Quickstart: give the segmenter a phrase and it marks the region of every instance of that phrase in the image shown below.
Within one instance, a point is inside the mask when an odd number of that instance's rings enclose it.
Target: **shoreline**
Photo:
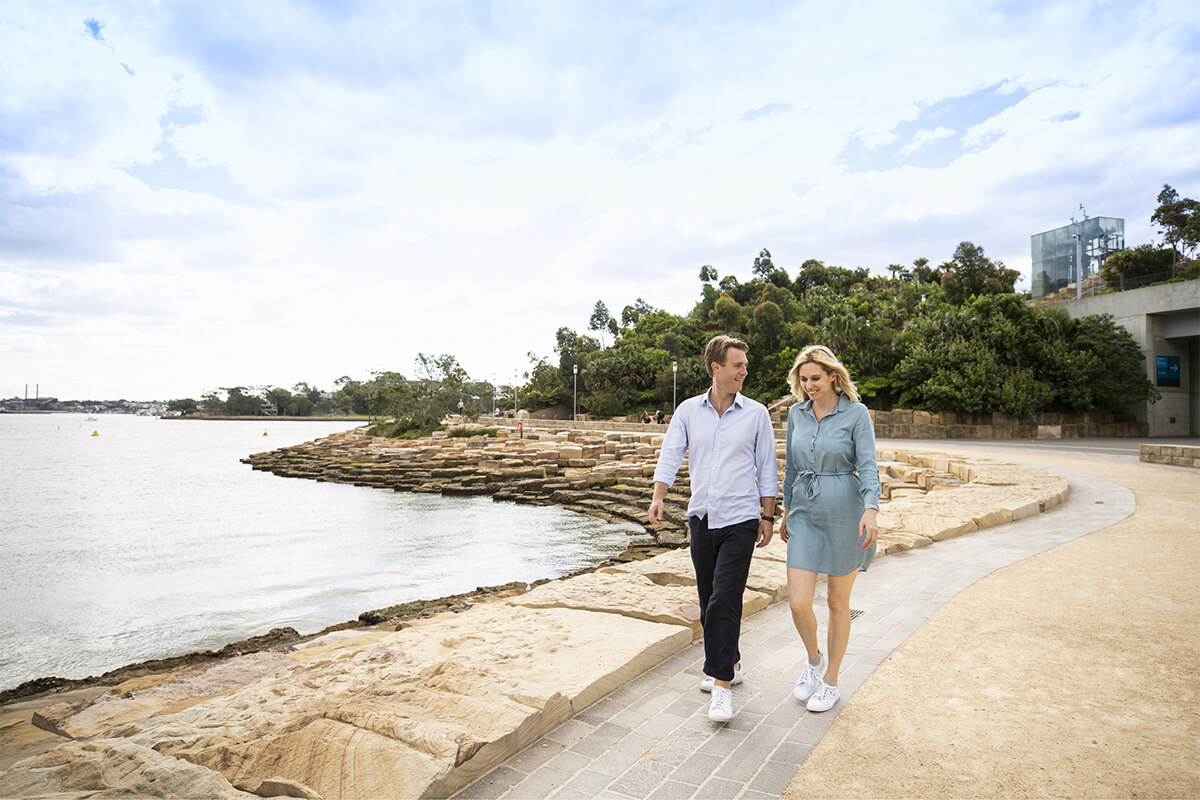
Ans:
[[[66,785],[93,793],[116,789],[139,796],[276,796],[359,796],[450,797],[574,716],[695,643],[701,634],[690,556],[664,543],[678,535],[686,499],[678,483],[668,495],[667,523],[640,538],[651,546],[631,548],[622,557],[658,551],[655,557],[530,584],[506,584],[432,602],[418,601],[362,614],[357,621],[303,638],[284,628],[245,643],[249,652],[222,660],[165,670],[160,661],[136,665],[155,672],[114,685],[53,692],[0,707],[0,781],[12,796],[42,796]],[[601,517],[641,516],[652,486],[653,464],[662,438],[621,432],[568,431],[554,434],[448,437],[399,442],[350,431],[244,459],[255,468],[279,474],[404,491],[485,494],[504,500],[578,508]],[[1061,504],[1071,489],[1065,477],[995,459],[889,446],[877,449],[883,493],[878,558],[1040,514]],[[743,600],[743,616],[751,616],[786,598],[785,547],[776,538],[772,546],[756,551]]]
[[[645,526],[644,511],[652,491],[653,464],[663,433],[609,431],[597,445],[599,431],[544,432],[501,429],[496,436],[449,438],[445,432],[418,440],[394,440],[368,436],[359,427],[293,446],[255,454],[241,460],[255,469],[287,477],[448,496],[489,494],[494,500],[559,507],[612,522],[631,522]],[[135,662],[87,678],[37,677],[0,692],[0,705],[92,687],[110,687],[131,679],[277,648],[288,648],[337,631],[392,627],[398,631],[409,622],[445,612],[457,613],[478,604],[519,595],[546,583],[561,581],[623,563],[643,560],[686,545],[686,488],[690,483],[686,463],[668,495],[664,524],[640,534],[631,530],[629,547],[618,556],[557,578],[483,586],[467,592],[362,611],[356,619],[338,622],[306,635],[283,626],[213,649]],[[885,494],[891,500],[963,482],[935,472],[932,462],[923,474],[885,481]],[[920,533],[897,530],[883,551],[893,552],[919,545]],[[940,464],[936,471],[945,474],[949,464]],[[185,417],[189,419],[236,419],[208,417]]]
[[[184,415],[180,416],[163,416],[158,418],[162,420],[183,421],[255,421],[268,422],[272,421],[307,422],[359,422],[370,423],[375,421],[375,417],[362,415],[342,416],[309,416],[305,417],[287,416],[221,416],[199,415]]]
[[[11,704],[89,688],[115,686],[131,679],[166,673],[182,668],[305,643],[334,632],[345,630],[367,630],[394,625],[393,630],[400,630],[409,622],[447,612],[458,613],[481,603],[517,596],[544,584],[577,576],[620,563],[613,558],[556,578],[546,578],[530,583],[518,581],[498,585],[479,587],[471,591],[429,599],[416,600],[361,612],[357,618],[333,624],[313,633],[302,634],[291,627],[273,628],[266,633],[229,643],[218,649],[202,650],[130,663],[102,673],[81,678],[64,678],[57,676],[47,676],[30,679],[10,689],[0,690],[0,709]]]

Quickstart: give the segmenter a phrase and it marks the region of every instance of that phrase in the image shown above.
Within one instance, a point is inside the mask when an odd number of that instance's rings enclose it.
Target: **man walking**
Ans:
[[[779,486],[774,433],[766,407],[739,394],[748,371],[747,344],[722,334],[709,341],[703,359],[713,382],[708,392],[685,400],[675,411],[664,439],[654,477],[654,492],[648,515],[653,525],[662,522],[663,499],[687,452],[692,489],[687,512],[692,560],[696,575],[705,651],[703,690],[712,692],[709,719],[722,722],[732,719],[732,685],[743,681],[739,643],[744,590],[754,547],[767,546],[773,534],[775,501]]]

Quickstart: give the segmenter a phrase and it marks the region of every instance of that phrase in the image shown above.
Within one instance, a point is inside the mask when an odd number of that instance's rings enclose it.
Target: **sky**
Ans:
[[[516,2],[275,0],[183,2],[7,1],[0,5],[0,398],[38,393],[63,399],[171,399],[236,385],[319,386],[388,369],[413,376],[416,354],[454,354],[473,378],[507,383],[530,367],[529,353],[554,359],[554,332],[562,325],[584,333],[597,299],[615,314],[636,300],[685,315],[700,296],[702,264],[746,280],[761,248],[792,276],[806,258],[885,274],[889,264],[949,260],[958,242],[969,239],[1030,281],[1030,236],[1084,215],[1124,217],[1128,245],[1162,241],[1149,219],[1164,182],[1190,198],[1200,196],[1200,17],[1193,2],[986,2]]]

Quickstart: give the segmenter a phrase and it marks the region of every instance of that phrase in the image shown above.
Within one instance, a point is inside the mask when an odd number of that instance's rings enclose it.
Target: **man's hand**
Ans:
[[[756,543],[756,547],[765,547],[770,541],[773,535],[774,529],[774,522],[769,520],[759,520],[758,533]]]
[[[664,504],[662,498],[655,498],[649,506],[648,512],[650,523],[654,525],[661,524],[663,516],[663,512]]]

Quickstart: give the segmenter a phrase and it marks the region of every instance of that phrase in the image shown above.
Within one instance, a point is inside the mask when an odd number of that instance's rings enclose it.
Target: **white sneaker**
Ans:
[[[839,688],[835,685],[826,682],[822,679],[819,687],[815,693],[810,697],[807,703],[807,710],[815,712],[823,712],[828,710],[834,706],[840,696]]]
[[[720,722],[726,722],[732,719],[732,690],[721,687],[714,686],[712,690],[712,697],[708,714],[708,718],[713,721]]]
[[[699,684],[700,691],[711,692],[715,685],[715,679],[711,676],[706,676]],[[743,683],[743,671],[735,666],[733,678],[729,681],[731,685],[737,685]]]
[[[819,663],[815,666],[807,662],[802,676],[795,682],[794,697],[801,702],[807,702],[818,689],[827,670],[828,666],[827,654],[821,653]]]

